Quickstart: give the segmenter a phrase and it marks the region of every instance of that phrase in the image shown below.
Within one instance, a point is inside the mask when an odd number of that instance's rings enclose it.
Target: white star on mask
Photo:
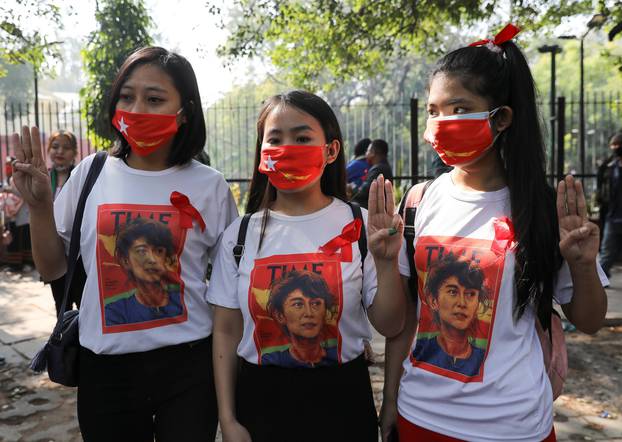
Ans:
[[[270,155],[268,155],[268,157],[264,162],[268,170],[272,171],[276,171],[275,166],[278,161],[279,160],[272,160]]]
[[[119,125],[119,131],[124,134],[127,135],[127,128],[129,127],[124,121],[123,117],[122,116],[118,123]]]

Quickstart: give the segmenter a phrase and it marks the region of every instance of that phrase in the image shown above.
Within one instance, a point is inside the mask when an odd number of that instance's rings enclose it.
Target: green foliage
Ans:
[[[607,57],[603,57],[602,53],[606,51],[612,54],[619,54],[621,50],[619,42],[606,42],[601,39],[590,38],[591,36],[585,39],[584,59],[585,89],[587,94],[600,93],[608,93],[612,91],[622,91],[622,76],[615,75],[617,70],[612,59]],[[570,98],[572,94],[578,95],[580,83],[579,68],[580,58],[578,41],[562,41],[558,43],[564,50],[556,56],[556,95]],[[543,100],[548,100],[549,95],[550,81],[551,58],[550,54],[541,54],[532,65],[532,72],[539,88],[540,94]]]
[[[14,0],[0,4],[0,60],[13,64],[31,64],[39,73],[50,69],[45,63],[51,58],[60,58],[58,41],[50,41],[47,36],[38,31],[27,29],[36,27],[34,21],[45,21],[48,28],[62,29],[63,25],[60,16],[59,7],[44,0]],[[7,69],[0,66],[0,77],[7,74]]]
[[[219,54],[230,61],[246,57],[265,57],[285,75],[287,82],[299,87],[327,92],[348,81],[362,81],[384,71],[395,60],[410,55],[436,58],[464,41],[475,30],[494,22],[491,32],[497,30],[505,23],[499,21],[499,13],[508,9],[508,2],[500,0],[448,0],[432,1],[410,0],[306,0],[234,0],[229,21],[222,26],[230,32],[227,42],[219,48]],[[605,13],[609,18],[603,29],[608,30],[622,20],[622,1],[600,0],[596,5],[590,0],[512,0],[510,4],[512,21],[518,23],[523,30],[518,39],[524,41],[551,35],[555,27],[569,18],[582,14]],[[612,59],[618,66],[622,66],[622,58],[619,54]],[[219,9],[211,6],[210,13],[220,13]]]
[[[250,56],[267,56],[276,67],[286,72],[288,83],[316,91],[321,83],[325,91],[335,86],[336,82],[326,82],[326,78],[335,78],[337,82],[364,79],[383,70],[389,58],[409,53],[436,54],[442,52],[446,43],[442,31],[447,29],[453,24],[466,24],[490,16],[490,7],[479,9],[481,2],[474,0],[447,0],[437,1],[379,0],[372,2],[357,0],[331,1],[319,0],[301,1],[236,0],[235,5],[236,11],[231,23],[225,27],[233,30],[226,44],[219,49],[219,55],[234,59]]]
[[[6,73],[5,77],[0,77],[0,96],[8,103],[23,103],[29,101],[32,96],[33,83],[32,78],[33,74],[31,65],[27,64],[13,64],[6,62],[0,61],[0,70],[4,70]]]
[[[80,95],[84,103],[83,115],[87,121],[93,144],[99,148],[109,148],[112,142],[112,137],[107,111],[107,95],[118,70],[127,56],[137,48],[151,44],[152,40],[148,31],[153,25],[142,0],[101,0],[96,15],[99,28],[90,34],[88,44],[81,53],[88,78],[85,87],[81,89]]]

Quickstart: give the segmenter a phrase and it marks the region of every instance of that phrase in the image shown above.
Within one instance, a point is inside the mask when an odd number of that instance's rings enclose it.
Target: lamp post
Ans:
[[[556,95],[556,73],[555,56],[563,51],[559,45],[544,45],[537,48],[540,53],[551,53],[551,67],[550,90],[550,163],[551,183],[554,187],[555,181],[555,157],[554,153],[555,149],[555,133],[556,111],[555,99]]]
[[[580,169],[583,181],[585,173],[585,124],[584,81],[584,39],[593,28],[600,28],[607,18],[604,14],[595,14],[589,21],[587,24],[587,29],[580,38],[572,35],[559,36],[563,39],[578,39],[580,42],[580,76],[579,121],[579,138],[580,160]]]

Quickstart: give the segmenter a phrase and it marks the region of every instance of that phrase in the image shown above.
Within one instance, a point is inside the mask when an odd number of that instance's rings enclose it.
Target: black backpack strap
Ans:
[[[413,187],[412,185],[408,187],[403,196],[400,202],[400,204],[398,209],[398,213],[403,219],[403,215],[407,199],[409,192]]]
[[[92,162],[85,181],[81,191],[76,210],[72,227],[72,232],[70,241],[69,254],[67,261],[67,270],[65,277],[64,294],[56,326],[53,332],[53,336],[60,332],[62,325],[62,320],[69,297],[71,283],[78,263],[80,252],[80,241],[81,235],[80,230],[82,223],[86,201],[104,165],[108,154],[104,151],[98,151]]]
[[[233,255],[235,259],[238,268],[242,257],[244,253],[245,245],[245,240],[249,222],[252,216],[252,213],[247,213],[242,217],[239,229],[237,243],[233,250]]]
[[[366,258],[368,250],[367,245],[366,230],[364,221],[362,215],[362,211],[360,205],[356,202],[350,201],[346,203],[350,206],[354,219],[360,219],[362,223],[360,235],[358,241],[358,245],[361,257],[361,266],[362,272],[364,269],[364,262]]]
[[[418,279],[414,259],[415,251],[414,240],[416,235],[415,228],[415,222],[417,207],[429,187],[433,181],[429,180],[424,184],[421,195],[421,199],[417,201],[417,205],[410,207],[406,207],[406,203],[410,192],[414,190],[414,186],[410,187],[404,195],[400,204],[398,212],[404,221],[404,238],[406,242],[406,250],[410,272],[410,276],[408,280],[408,285],[416,308],[418,301]]]

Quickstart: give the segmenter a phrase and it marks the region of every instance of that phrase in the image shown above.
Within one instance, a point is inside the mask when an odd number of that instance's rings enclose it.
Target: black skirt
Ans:
[[[304,368],[284,368],[273,366],[258,366],[242,360],[238,380],[236,395],[237,420],[249,431],[253,442],[338,442],[352,441],[361,442],[378,442],[377,416],[373,398],[371,383],[365,359],[362,355],[352,361],[335,367]]]

